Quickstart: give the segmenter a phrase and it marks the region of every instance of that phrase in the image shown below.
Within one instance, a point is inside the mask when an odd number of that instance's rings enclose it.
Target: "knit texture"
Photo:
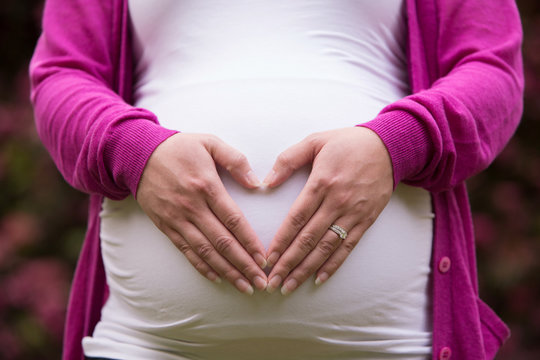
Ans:
[[[408,25],[408,63],[412,95],[389,105],[374,120],[362,125],[375,131],[386,145],[392,160],[395,186],[401,182],[431,190],[435,215],[432,262],[433,336],[433,358],[437,359],[442,349],[448,347],[455,359],[491,360],[509,333],[505,325],[478,297],[473,228],[464,181],[488,166],[505,145],[517,127],[522,112],[523,74],[520,51],[522,35],[518,11],[514,0],[406,0]],[[117,200],[136,193],[137,185],[147,160],[156,147],[175,132],[160,126],[152,112],[131,107],[132,63],[127,0],[47,0],[44,11],[43,33],[37,45],[30,67],[32,95],[39,135],[66,180],[73,186],[91,195],[88,230],[73,283],[66,326],[63,359],[83,359],[81,338],[92,333],[107,295],[99,242],[99,212],[103,195]],[[452,266],[448,272],[438,272],[438,263],[444,257],[450,257]]]

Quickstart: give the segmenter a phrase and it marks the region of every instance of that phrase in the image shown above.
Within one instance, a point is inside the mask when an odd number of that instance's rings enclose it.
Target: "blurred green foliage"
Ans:
[[[33,125],[32,110],[28,100],[27,65],[39,33],[42,0],[5,0],[0,8],[0,42],[4,50],[0,59],[0,315],[0,358],[7,360],[60,359],[62,331],[69,285],[85,230],[87,198],[69,187],[62,179],[39,141]],[[492,166],[468,182],[477,238],[481,295],[511,327],[513,336],[498,355],[497,360],[540,359],[540,222],[540,146],[537,139],[540,134],[540,2],[536,0],[519,0],[525,36],[524,55],[526,74],[525,110],[522,123],[514,138]]]

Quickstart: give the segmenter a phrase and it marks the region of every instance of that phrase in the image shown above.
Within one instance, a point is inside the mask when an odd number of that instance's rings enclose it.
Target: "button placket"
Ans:
[[[449,257],[445,256],[446,257],[442,257],[440,261],[439,260],[438,268],[441,273],[446,273],[450,270],[451,266],[451,261]]]
[[[452,353],[450,348],[448,347],[443,347],[440,352],[439,355],[439,360],[449,360],[451,357]]]

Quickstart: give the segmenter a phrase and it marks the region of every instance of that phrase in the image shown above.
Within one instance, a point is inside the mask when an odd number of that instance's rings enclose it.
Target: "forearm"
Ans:
[[[95,193],[115,199],[119,199],[136,192],[137,185],[146,161],[156,146],[176,132],[159,127],[155,116],[149,111],[132,107],[117,92],[128,83],[119,75],[131,71],[129,64],[121,55],[130,51],[122,41],[121,15],[118,11],[120,2],[112,2],[48,0],[45,5],[43,21],[43,32],[36,47],[30,66],[32,96],[38,133],[64,177],[74,187],[88,193]]]
[[[515,130],[520,119],[522,109],[523,77],[521,58],[521,32],[518,13],[512,1],[494,3],[465,1],[461,2],[444,2],[439,9],[439,30],[435,36],[438,43],[430,64],[436,73],[430,76],[429,84],[422,84],[422,91],[416,83],[416,93],[388,106],[374,120],[363,125],[372,129],[382,138],[390,153],[393,164],[395,185],[401,181],[433,191],[442,191],[452,187],[487,167],[502,149]],[[499,15],[501,10],[506,10],[504,20]],[[480,12],[478,6],[484,6]],[[413,57],[410,61],[419,61]]]

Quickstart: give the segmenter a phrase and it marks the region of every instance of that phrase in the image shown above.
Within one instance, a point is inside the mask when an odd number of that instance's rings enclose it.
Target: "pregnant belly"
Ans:
[[[329,281],[317,288],[311,278],[291,295],[285,297],[278,293],[257,292],[251,297],[239,293],[229,283],[214,284],[203,278],[174,246],[152,223],[131,198],[120,201],[105,200],[101,214],[102,251],[111,295],[103,313],[102,326],[109,324],[186,344],[216,344],[226,340],[228,345],[245,338],[276,338],[323,343],[329,346],[370,342],[375,349],[388,339],[417,339],[406,346],[417,345],[426,339],[427,291],[432,232],[432,216],[429,195],[423,190],[400,185],[380,217],[364,236],[346,261]],[[353,125],[372,118],[383,104],[367,101],[351,85],[307,82],[302,86],[270,81],[251,83],[198,85],[155,100],[150,97],[139,105],[153,109],[164,126],[187,132],[214,133],[245,154],[259,177],[264,177],[280,152],[312,132]],[[274,191],[249,191],[236,184],[226,172],[220,172],[227,190],[242,210],[266,248],[309,176],[309,168],[303,168],[285,183]]]

